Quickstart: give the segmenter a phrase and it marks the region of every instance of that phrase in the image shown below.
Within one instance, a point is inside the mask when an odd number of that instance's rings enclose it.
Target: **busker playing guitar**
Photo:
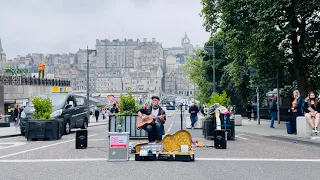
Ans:
[[[149,115],[153,114],[155,118],[155,122],[154,124],[150,124],[145,127],[145,129],[148,133],[148,137],[149,143],[155,143],[155,141],[161,141],[162,139],[162,135],[164,135],[164,124],[166,121],[165,111],[159,106],[159,102],[160,98],[158,96],[154,96],[150,99],[152,99],[152,103],[151,106],[142,108],[138,111],[138,115],[140,118],[144,115]]]

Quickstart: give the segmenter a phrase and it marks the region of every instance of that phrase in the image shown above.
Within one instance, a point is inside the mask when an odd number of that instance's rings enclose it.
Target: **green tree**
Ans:
[[[52,102],[50,98],[48,97],[33,97],[32,100],[32,102],[34,106],[35,111],[33,113],[34,119],[37,120],[41,120],[50,119],[50,116],[52,112]]]
[[[129,115],[136,114],[139,109],[139,105],[138,101],[135,100],[131,92],[128,92],[128,96],[126,96],[122,94],[120,94],[120,101],[119,105],[120,109],[120,114],[125,115]]]
[[[209,107],[216,103],[217,103],[223,106],[228,108],[228,105],[229,107],[231,101],[229,97],[227,95],[226,91],[222,91],[224,92],[220,94],[218,93],[216,91],[210,99],[210,102],[206,105]]]
[[[285,66],[286,72],[286,85],[294,85],[295,80],[299,90],[305,95],[307,91],[311,89],[315,90],[319,89],[319,83],[315,83],[320,74],[319,67],[320,55],[319,57],[320,43],[320,26],[319,17],[320,5],[319,1],[291,0],[279,0],[275,1],[271,0],[202,0],[203,9],[202,10],[202,16],[205,20],[204,25],[206,30],[215,34],[219,30],[225,33],[228,38],[228,53],[237,64],[244,62],[250,67],[255,67],[259,69],[257,81],[261,85],[269,83],[272,89],[277,67]],[[231,67],[236,69],[236,66]]]

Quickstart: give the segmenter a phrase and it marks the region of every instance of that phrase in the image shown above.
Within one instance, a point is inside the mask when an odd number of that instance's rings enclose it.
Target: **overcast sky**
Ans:
[[[86,48],[87,43],[90,48],[95,48],[95,39],[120,39],[125,38],[129,39],[144,38],[154,38],[163,43],[163,47],[180,46],[181,37],[187,32],[192,44],[202,46],[207,40],[209,35],[202,26],[203,21],[199,14],[202,8],[199,0],[0,0],[0,37],[2,41],[3,48],[8,57],[11,58],[29,53],[67,53],[71,52],[75,53],[79,48]]]

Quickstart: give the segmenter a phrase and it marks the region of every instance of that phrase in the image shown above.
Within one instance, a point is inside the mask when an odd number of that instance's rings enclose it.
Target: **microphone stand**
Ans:
[[[180,110],[181,112],[180,111],[181,123],[181,130],[183,130],[183,104],[180,105]]]

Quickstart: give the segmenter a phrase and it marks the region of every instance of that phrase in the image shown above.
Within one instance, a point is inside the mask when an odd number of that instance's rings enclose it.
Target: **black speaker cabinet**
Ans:
[[[227,142],[226,131],[224,130],[216,130],[218,129],[214,130],[214,145],[216,149],[226,149],[227,147]]]
[[[88,131],[86,130],[79,130],[77,131],[76,132],[76,139],[75,146],[76,144],[76,149],[85,149],[87,148],[88,138]]]

